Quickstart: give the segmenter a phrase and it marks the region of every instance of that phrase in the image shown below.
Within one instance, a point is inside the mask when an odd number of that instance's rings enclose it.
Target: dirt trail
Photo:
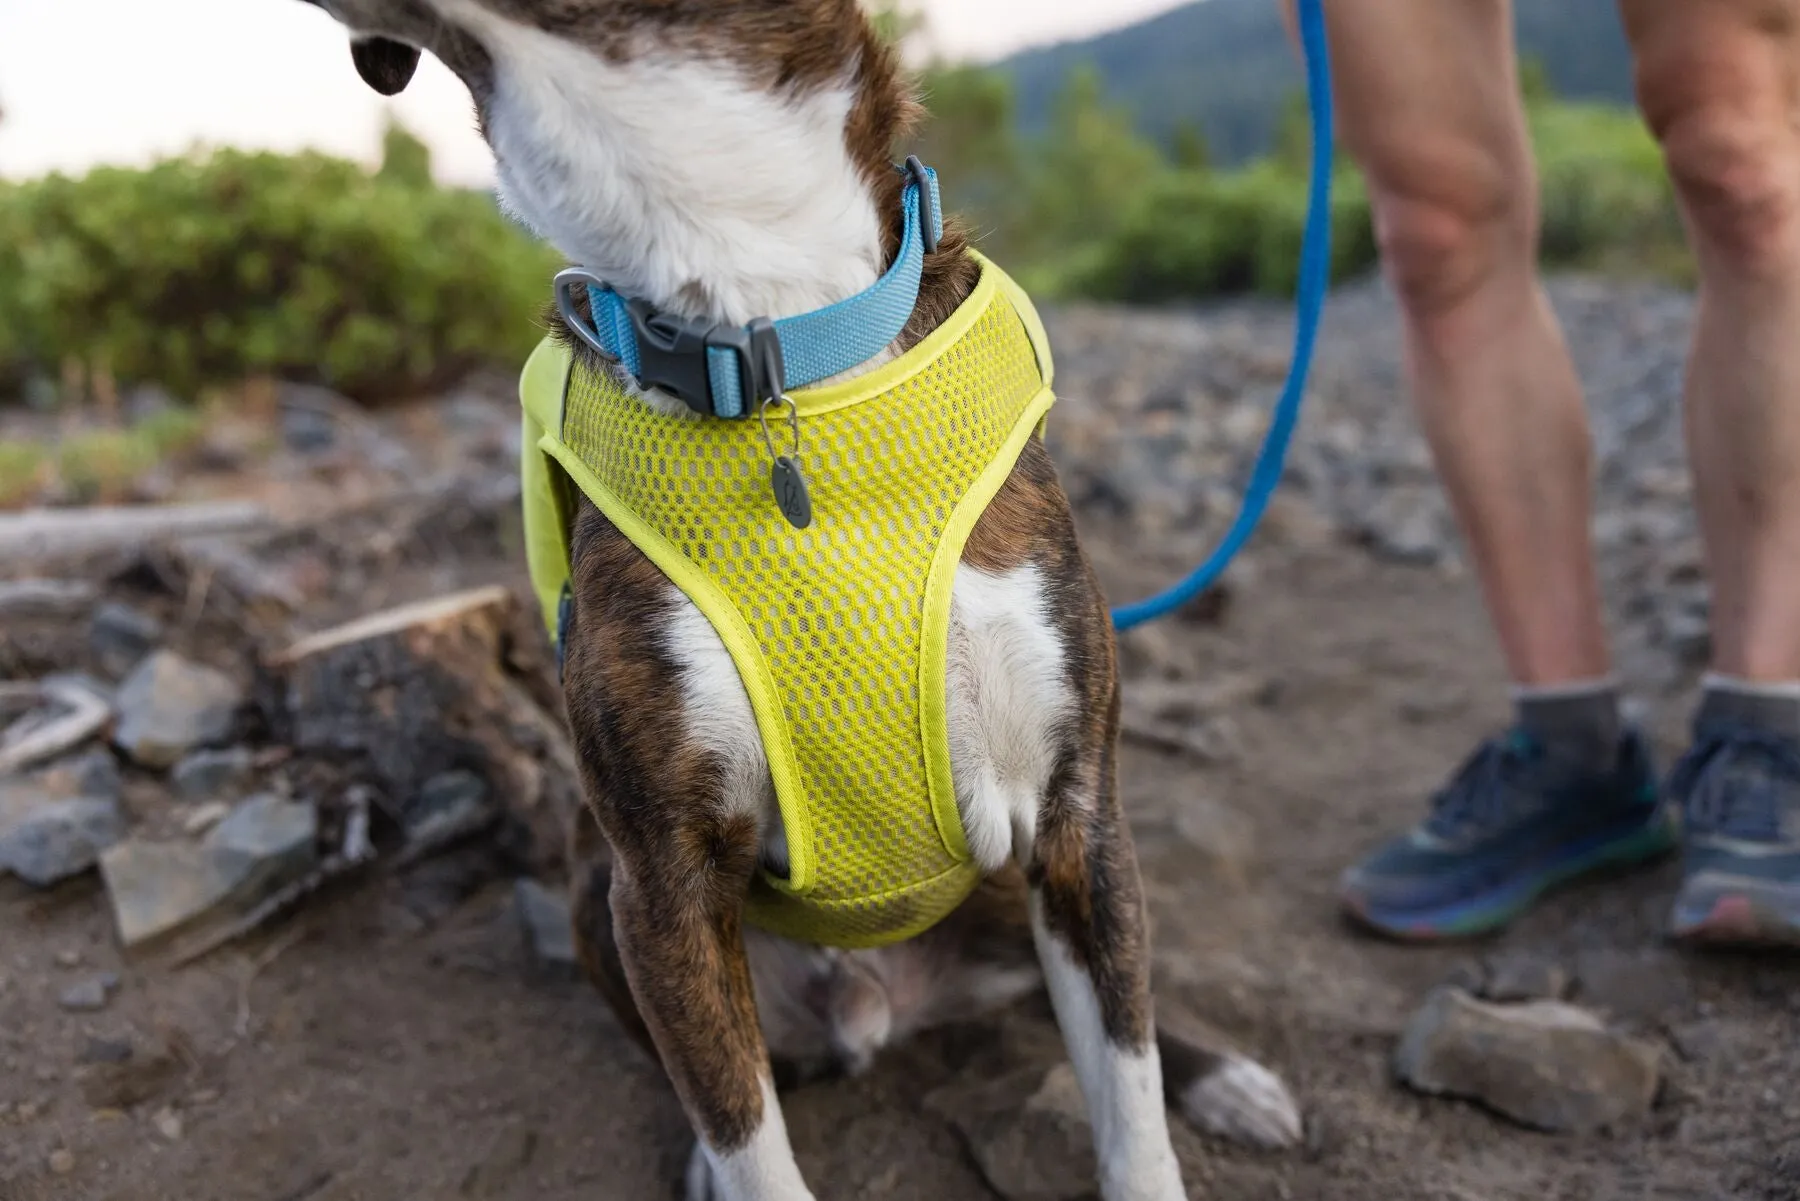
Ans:
[[[1214,767],[1128,743],[1122,773],[1153,908],[1163,1005],[1183,1007],[1225,1029],[1289,1078],[1309,1113],[1308,1147],[1286,1155],[1243,1152],[1178,1129],[1178,1146],[1194,1197],[1494,1201],[1800,1198],[1800,962],[1680,956],[1658,940],[1670,870],[1567,892],[1494,945],[1437,951],[1391,947],[1348,932],[1332,911],[1331,882],[1343,863],[1419,810],[1419,797],[1500,713],[1497,667],[1471,585],[1440,571],[1384,565],[1341,545],[1283,546],[1257,554],[1221,625],[1168,625],[1127,648],[1202,674],[1248,673],[1261,681],[1259,700],[1232,710],[1234,761]],[[0,1196],[10,1201],[432,1201],[455,1198],[603,1201],[673,1197],[688,1134],[674,1098],[583,984],[532,973],[501,885],[490,884],[428,925],[416,893],[392,881],[344,892],[239,948],[177,973],[141,971],[121,961],[92,879],[46,894],[0,891]],[[1501,949],[1525,949],[1573,971],[1583,1001],[1684,1050],[1650,1124],[1612,1137],[1564,1138],[1525,1133],[1470,1105],[1416,1097],[1392,1085],[1387,1062],[1400,1027],[1428,989],[1477,957]],[[820,1198],[990,1199],[958,1136],[919,1104],[932,1088],[999,1064],[1053,1063],[1060,1053],[1046,1007],[1030,1004],[997,1020],[942,1032],[887,1056],[866,1079],[810,1086],[787,1098],[787,1120],[801,1161]],[[105,1060],[119,1042],[172,1048],[177,1066],[144,1085],[154,1096],[123,1111]],[[62,1012],[58,991],[96,969],[121,973],[119,997],[98,1015]],[[1179,564],[1117,560],[1092,539],[1107,586],[1120,596],[1144,592]],[[1237,819],[1232,838],[1196,840],[1177,819],[1201,804]],[[1666,755],[1683,713],[1679,694],[1657,702]],[[454,896],[455,858],[436,869]]]

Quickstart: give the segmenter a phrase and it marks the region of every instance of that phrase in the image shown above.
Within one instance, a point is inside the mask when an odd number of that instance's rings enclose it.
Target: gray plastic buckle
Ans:
[[[712,387],[710,351],[726,350],[736,359],[739,394],[738,417],[750,416],[760,399],[781,393],[785,384],[780,344],[771,321],[759,317],[747,327],[712,325],[655,310],[644,300],[632,299],[626,305],[638,335],[639,364],[638,377],[641,386],[662,388],[683,400],[693,410],[706,416],[719,416]]]

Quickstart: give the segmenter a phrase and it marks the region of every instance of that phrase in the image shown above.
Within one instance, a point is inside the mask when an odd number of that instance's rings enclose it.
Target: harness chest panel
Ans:
[[[527,398],[527,457],[546,453],[709,619],[731,653],[752,701],[781,809],[790,861],[786,877],[763,872],[753,885],[746,919],[775,933],[829,946],[871,946],[912,936],[943,918],[969,894],[979,876],[965,843],[949,770],[945,673],[952,582],[963,544],[1051,404],[1040,328],[1022,296],[985,263],[982,283],[946,325],[898,361],[848,383],[793,393],[800,453],[815,507],[811,526],[797,531],[783,519],[771,495],[770,448],[758,421],[664,414],[646,404],[611,375],[567,367],[558,438]],[[778,454],[790,450],[786,410],[775,408],[768,421]],[[554,555],[533,553],[533,569],[543,596]],[[535,507],[527,463],[527,525]],[[533,533],[534,547],[555,542]]]

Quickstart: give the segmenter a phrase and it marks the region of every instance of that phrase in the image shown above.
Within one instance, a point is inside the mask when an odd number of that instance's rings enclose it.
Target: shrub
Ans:
[[[541,334],[535,320],[558,260],[502,216],[487,194],[438,188],[419,180],[417,155],[378,177],[349,162],[309,152],[290,156],[222,150],[206,156],[167,160],[145,170],[102,168],[76,179],[57,175],[0,189],[0,385],[32,371],[51,376],[68,359],[103,367],[123,382],[149,380],[191,397],[206,386],[260,374],[312,380],[367,399],[429,387],[480,363],[518,363]],[[390,152],[410,149],[390,134]]]

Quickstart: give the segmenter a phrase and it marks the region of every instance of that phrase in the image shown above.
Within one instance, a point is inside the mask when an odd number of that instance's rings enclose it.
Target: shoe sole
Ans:
[[[1628,834],[1613,836],[1594,846],[1576,850],[1565,863],[1535,876],[1512,882],[1483,896],[1427,914],[1396,915],[1371,909],[1361,898],[1346,894],[1340,899],[1347,914],[1372,931],[1398,941],[1422,944],[1447,942],[1494,933],[1514,921],[1552,890],[1592,874],[1643,867],[1673,852],[1679,844],[1679,827],[1672,810],[1666,809],[1653,820]]]
[[[1721,948],[1777,948],[1800,949],[1800,883],[1783,885],[1760,879],[1732,876],[1717,872],[1701,874],[1685,883],[1673,906],[1669,926],[1670,938],[1682,944]]]

